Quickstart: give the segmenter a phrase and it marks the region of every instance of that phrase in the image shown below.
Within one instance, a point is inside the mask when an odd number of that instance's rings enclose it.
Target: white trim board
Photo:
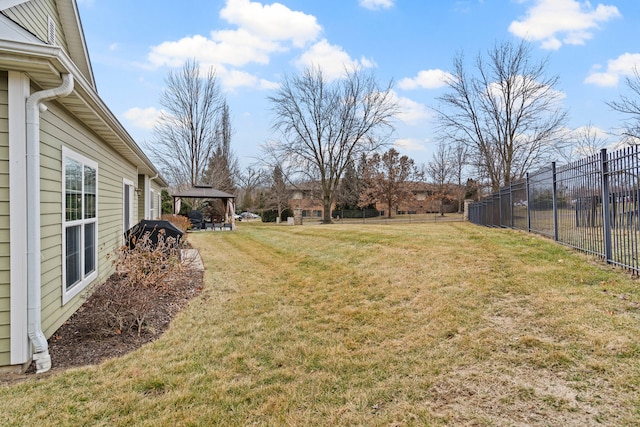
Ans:
[[[10,364],[15,365],[26,363],[32,357],[28,336],[28,330],[27,261],[27,223],[25,213],[27,209],[26,193],[26,100],[30,94],[30,80],[24,73],[8,71],[9,157],[9,194],[10,204],[9,208],[10,222]]]

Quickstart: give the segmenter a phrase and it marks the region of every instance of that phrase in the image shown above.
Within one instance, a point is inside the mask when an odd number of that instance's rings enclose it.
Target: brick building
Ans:
[[[441,198],[437,196],[438,191],[435,185],[427,183],[413,182],[406,184],[411,186],[413,195],[411,199],[402,202],[392,208],[392,216],[408,214],[423,214],[440,212],[440,208]],[[315,183],[303,183],[290,188],[289,206],[292,210],[301,209],[303,217],[322,219],[323,209],[319,184]],[[446,213],[457,212],[457,203],[452,195],[452,191],[448,191],[449,196],[443,210]],[[386,216],[388,207],[385,202],[379,201],[374,203],[381,216]],[[335,201],[331,209],[335,209]]]

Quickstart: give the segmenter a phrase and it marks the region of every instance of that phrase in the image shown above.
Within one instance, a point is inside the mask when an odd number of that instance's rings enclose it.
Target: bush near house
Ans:
[[[260,216],[263,222],[276,222],[278,215],[277,210],[266,210],[262,212]],[[282,213],[280,218],[282,222],[286,222],[288,217],[293,217],[294,215],[291,209],[285,209]]]
[[[165,237],[162,229],[158,234],[156,243],[151,240],[150,233],[146,233],[136,241],[135,247],[131,248],[126,245],[121,246],[111,256],[116,272],[113,278],[103,285],[98,287],[91,296],[97,300],[95,313],[97,324],[103,326],[103,331],[115,331],[119,333],[126,329],[135,329],[139,336],[145,326],[148,315],[158,299],[168,291],[165,279],[180,272],[185,267],[180,258],[180,249],[182,244],[177,242],[173,237]]]
[[[339,217],[344,219],[347,218],[374,218],[380,216],[380,210],[373,208],[368,208],[364,209],[334,209],[332,212],[332,217],[335,218]]]
[[[176,214],[165,214],[161,216],[161,220],[166,220],[170,222],[179,229],[184,232],[191,228],[191,223],[189,219],[185,216]],[[186,240],[187,236],[186,234],[183,234],[182,241]]]

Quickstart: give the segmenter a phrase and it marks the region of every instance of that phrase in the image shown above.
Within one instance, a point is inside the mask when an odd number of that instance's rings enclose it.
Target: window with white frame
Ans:
[[[76,295],[97,277],[97,191],[98,167],[97,163],[81,155],[67,149],[63,148],[63,230],[63,304]]]
[[[151,220],[155,219],[155,194],[154,190],[150,190],[149,203],[149,212],[150,218]]]
[[[133,182],[123,178],[123,228],[125,232],[129,230],[133,225],[134,219],[133,215],[134,197],[134,186]]]

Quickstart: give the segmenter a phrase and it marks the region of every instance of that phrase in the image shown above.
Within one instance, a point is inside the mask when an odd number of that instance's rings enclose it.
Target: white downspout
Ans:
[[[42,331],[41,318],[41,244],[40,221],[40,112],[46,111],[46,107],[42,103],[53,99],[67,96],[72,92],[74,85],[73,76],[69,74],[62,74],[62,86],[33,93],[26,101],[26,145],[27,223],[27,284],[28,314],[28,335],[34,348],[33,360],[36,364],[36,373],[47,372],[51,367],[51,358],[49,354],[47,341]]]

